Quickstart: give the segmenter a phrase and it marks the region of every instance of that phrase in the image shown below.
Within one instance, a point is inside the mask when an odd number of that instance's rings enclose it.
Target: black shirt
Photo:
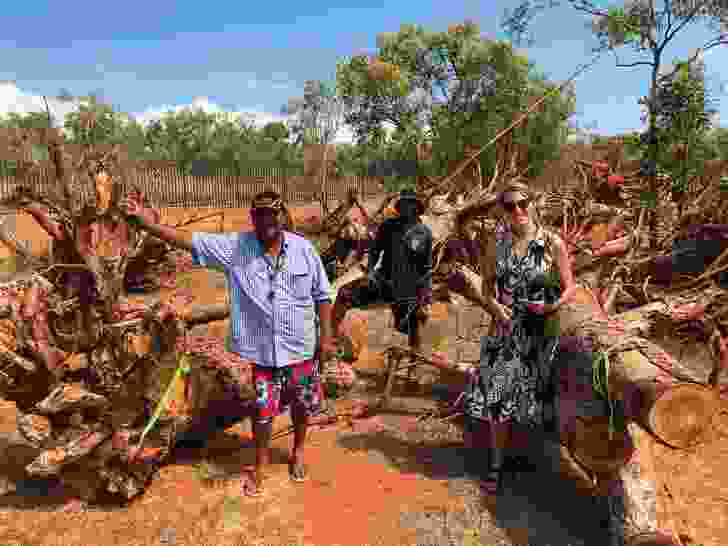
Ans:
[[[433,239],[430,228],[423,223],[406,224],[400,217],[387,219],[378,229],[376,238],[369,254],[370,272],[377,263],[383,252],[382,261],[379,271],[379,276],[390,286],[395,302],[415,299],[420,289],[431,290],[432,254]]]

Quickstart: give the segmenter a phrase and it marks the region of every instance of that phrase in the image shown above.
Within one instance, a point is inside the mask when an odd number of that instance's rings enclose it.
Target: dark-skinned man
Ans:
[[[378,303],[391,303],[397,331],[409,335],[409,344],[416,352],[421,350],[420,324],[429,317],[432,298],[432,252],[433,238],[430,228],[419,220],[424,211],[424,204],[412,190],[402,190],[396,206],[397,217],[386,219],[378,229],[369,251],[368,262],[369,275],[362,284],[351,288],[345,287],[339,291],[334,309],[334,332],[338,334],[338,327],[349,308]]]

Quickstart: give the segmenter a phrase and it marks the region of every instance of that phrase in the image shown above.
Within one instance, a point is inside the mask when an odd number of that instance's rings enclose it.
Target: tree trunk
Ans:
[[[559,313],[559,329],[562,336],[588,340],[594,351],[607,351],[609,355],[609,375],[610,391],[615,399],[620,400],[628,418],[636,420],[671,446],[685,448],[698,442],[709,425],[719,406],[718,398],[713,389],[695,383],[705,383],[706,379],[671,356],[659,346],[642,336],[648,334],[656,312],[662,307],[667,314],[667,304],[650,305],[608,318],[599,315],[595,305],[586,303],[565,305]],[[682,301],[679,296],[674,301]]]
[[[611,544],[615,546],[678,546],[678,542],[672,538],[672,533],[665,529],[660,529],[657,520],[657,492],[655,472],[650,446],[651,438],[647,432],[631,422],[628,426],[628,433],[633,445],[633,452],[626,464],[620,467],[611,479],[605,480],[604,497],[609,508],[609,516]]]
[[[614,431],[610,438],[608,417],[596,416],[598,417],[577,416],[575,420],[574,432],[572,437],[568,439],[568,446],[576,459],[596,476],[614,473],[626,463],[632,455],[633,447],[630,436],[627,431]]]

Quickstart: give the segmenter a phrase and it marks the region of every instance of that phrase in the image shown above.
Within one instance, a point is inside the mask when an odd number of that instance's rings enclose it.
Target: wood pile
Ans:
[[[176,266],[165,261],[171,249],[130,224],[119,207],[125,172],[118,164],[123,158],[113,149],[88,147],[69,155],[60,132],[46,131],[39,135],[55,163],[58,185],[47,194],[39,195],[21,181],[3,207],[27,210],[54,240],[54,255],[42,257],[28,255],[32,270],[0,286],[0,395],[6,404],[0,441],[3,463],[0,472],[6,490],[12,490],[16,481],[31,478],[58,478],[85,500],[92,501],[104,490],[128,499],[141,494],[158,467],[168,458],[176,435],[186,428],[207,400],[235,388],[244,401],[252,397],[248,371],[211,357],[211,348],[186,333],[193,325],[220,320],[229,313],[225,307],[189,309],[177,302],[132,303],[125,295],[132,283],[158,286],[160,273]],[[0,239],[22,255],[26,251],[9,233],[1,232]],[[21,172],[31,176],[38,165],[28,161],[22,165]],[[162,410],[155,423],[155,409]]]
[[[654,467],[644,458],[649,442],[659,442],[680,449],[693,448],[700,443],[717,412],[726,407],[720,391],[728,392],[728,374],[721,373],[728,364],[728,229],[728,201],[717,176],[693,180],[679,205],[674,202],[669,178],[656,180],[658,191],[651,205],[645,206],[642,190],[648,184],[634,172],[615,173],[614,162],[575,160],[574,172],[579,176],[542,192],[538,201],[542,222],[566,241],[579,287],[577,301],[560,309],[557,319],[563,357],[573,350],[593,362],[606,358],[610,403],[617,407],[624,426],[612,427],[607,415],[575,415],[562,439],[565,448],[582,469],[573,475],[587,475],[599,484],[598,493],[608,501],[615,545],[681,544],[670,529],[658,529],[654,506],[656,501]],[[428,182],[423,192],[429,202],[423,220],[434,234],[435,299],[452,303],[453,292],[477,303],[482,288],[478,262],[479,242],[491,237],[500,224],[496,215],[494,184],[466,189],[448,177],[439,183]],[[364,259],[335,279],[337,289],[367,282]],[[700,241],[682,255],[673,251],[674,246],[683,241]],[[398,197],[391,194],[372,217],[372,222],[381,221],[382,211]],[[411,362],[440,365],[422,355],[409,354]],[[590,379],[585,397],[600,401]],[[714,249],[702,257],[700,244]],[[398,353],[397,363],[405,357]]]

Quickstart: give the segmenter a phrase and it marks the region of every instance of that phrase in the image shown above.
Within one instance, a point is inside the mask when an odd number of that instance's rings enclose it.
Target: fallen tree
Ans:
[[[210,398],[220,398],[232,389],[243,402],[253,397],[247,368],[236,367],[234,354],[220,354],[219,343],[188,335],[189,327],[227,317],[227,310],[221,307],[185,309],[185,300],[132,304],[126,297],[130,272],[143,276],[158,288],[160,273],[174,269],[174,263],[163,264],[171,249],[136,229],[119,209],[119,201],[125,190],[131,191],[116,148],[102,150],[88,145],[73,163],[65,152],[63,136],[56,130],[43,131],[43,140],[56,167],[57,185],[44,194],[23,179],[33,172],[34,164],[23,164],[14,193],[3,205],[29,212],[54,240],[54,253],[44,257],[30,256],[32,271],[0,286],[0,395],[16,409],[5,414],[11,419],[0,436],[0,447],[4,452],[1,474],[11,490],[14,481],[32,477],[58,478],[88,502],[105,490],[129,499],[141,493],[161,463],[168,458],[176,435],[185,428]],[[3,231],[0,238],[23,253],[12,235]],[[185,219],[187,224],[200,218]]]
[[[640,193],[645,182],[635,173],[620,174],[609,171],[608,165],[577,161],[574,169],[582,177],[556,188],[544,188],[538,202],[542,222],[565,239],[580,288],[577,301],[561,308],[553,328],[562,338],[562,354],[587,355],[591,379],[580,394],[595,403],[601,400],[591,380],[596,362],[606,365],[604,382],[612,405],[618,407],[627,426],[617,431],[607,415],[572,414],[561,439],[575,460],[602,484],[612,484],[610,508],[613,535],[630,544],[674,544],[670,532],[658,528],[651,505],[656,501],[650,467],[640,459],[640,451],[649,436],[677,448],[693,447],[701,441],[721,403],[719,394],[727,378],[720,372],[728,366],[728,283],[716,281],[728,268],[728,227],[721,224],[728,216],[728,206],[717,180],[692,180],[679,208],[672,201],[671,180],[658,177],[654,231],[649,234]],[[424,193],[429,205],[422,219],[434,234],[434,301],[453,303],[454,292],[479,305],[482,285],[478,260],[480,243],[497,230],[495,183],[498,172],[485,188],[466,188],[465,194],[452,175],[439,182],[429,181]],[[384,399],[389,396],[398,372],[422,364],[441,366],[436,360],[394,346],[388,353],[388,375]],[[337,290],[366,282],[366,261],[362,258],[334,281]],[[464,375],[469,366],[456,363],[443,369],[443,375]],[[679,240],[696,241],[688,252],[673,251]],[[397,198],[388,195],[373,218],[381,219],[381,212]],[[706,252],[699,241],[712,241],[721,246]]]

